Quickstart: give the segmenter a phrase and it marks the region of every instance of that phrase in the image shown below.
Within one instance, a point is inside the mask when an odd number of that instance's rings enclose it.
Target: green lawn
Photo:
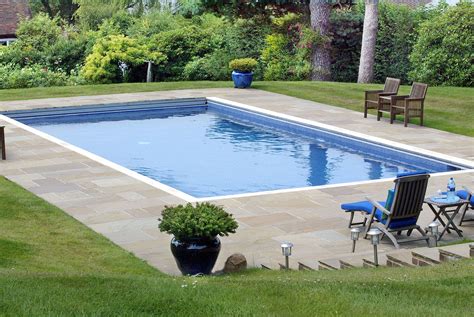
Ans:
[[[63,212],[7,180],[0,177],[0,316],[76,315],[133,316],[157,315],[170,316],[242,316],[259,315],[264,316],[369,315],[397,315],[472,316],[471,304],[474,300],[474,260],[455,262],[433,267],[410,269],[359,269],[331,272],[287,272],[255,270],[229,276],[205,277],[171,277],[164,275],[87,228]]]
[[[429,87],[425,107],[425,125],[431,127],[442,130],[474,137],[474,89],[457,87]],[[232,87],[232,82],[217,82],[202,81],[198,82],[179,82],[145,83],[100,85],[20,89],[0,90],[0,101],[21,100],[39,98],[64,97],[73,96],[155,91],[164,90]],[[362,112],[364,90],[369,89],[380,88],[382,85],[367,85],[350,83],[316,82],[304,81],[300,82],[254,82],[253,88],[279,93],[350,109]],[[400,94],[408,94],[410,86],[401,86]]]

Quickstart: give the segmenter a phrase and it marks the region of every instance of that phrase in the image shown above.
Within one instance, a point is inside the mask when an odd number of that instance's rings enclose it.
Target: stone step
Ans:
[[[323,262],[324,268],[333,269],[335,268],[340,269],[344,269],[358,267],[363,267],[363,258],[370,258],[373,254],[373,250],[368,250],[370,251],[365,251],[357,253],[349,253],[341,255],[336,258],[330,257],[319,259],[319,262]],[[384,251],[380,251],[379,256],[384,253]],[[305,262],[308,263],[310,262]]]
[[[428,266],[438,264],[442,263],[441,262],[439,252],[436,248],[420,248],[412,250],[412,264],[413,264],[417,266]]]
[[[304,263],[300,262],[298,262],[298,270],[305,271],[303,270],[312,271],[317,270],[317,267],[313,267]]]
[[[439,247],[439,256],[441,261],[446,261],[463,259],[471,257],[471,252],[470,245],[466,243],[467,244],[462,244],[447,246]]]
[[[340,265],[342,269],[358,267],[363,267],[364,262],[363,259],[365,258],[369,258],[373,257],[373,253],[372,251],[366,252],[368,251],[361,253],[357,253],[351,254],[347,256],[341,257],[339,257]],[[384,254],[382,251],[380,254],[379,252],[379,257],[383,255]]]
[[[318,261],[318,266],[319,270],[337,270],[341,269],[341,265],[339,260],[333,259],[329,259],[325,260],[322,260]]]
[[[363,267],[366,268],[375,268],[376,266],[375,267],[374,257],[372,256],[368,257],[363,258]],[[378,262],[379,266],[386,266],[387,264],[388,259],[386,254],[379,254],[378,257]]]
[[[387,262],[386,262],[388,267],[414,267],[413,262],[412,264],[413,258],[410,250],[400,250],[399,252],[395,252],[390,254],[387,254]]]
[[[268,261],[269,262],[264,262],[260,264],[260,265],[262,269],[271,270],[279,270],[279,264],[275,262],[271,261],[272,262]]]
[[[341,269],[349,269],[357,267],[348,262],[342,260],[338,260],[340,261],[340,265]]]
[[[424,266],[440,264],[443,261],[463,259],[470,257],[474,257],[474,244],[463,244],[433,248],[425,247],[421,247],[413,249],[403,249],[390,252],[386,255],[384,251],[379,252],[378,257],[379,266],[400,267],[407,267]],[[336,258],[328,258],[319,260],[315,263],[311,261],[307,261],[303,259],[303,261],[290,261],[290,270],[335,270],[359,267],[371,268],[375,267],[372,251],[366,251],[362,253],[350,253]],[[261,263],[262,268],[271,270],[286,269],[283,263]]]
[[[289,269],[292,270],[299,270],[299,262],[294,260],[290,259],[289,264]],[[281,263],[279,261],[278,266],[280,270],[285,270],[286,268],[286,267],[284,263],[285,262]]]

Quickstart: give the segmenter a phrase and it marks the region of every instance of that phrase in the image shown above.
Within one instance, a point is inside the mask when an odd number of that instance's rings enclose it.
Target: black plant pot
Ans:
[[[175,238],[172,239],[170,244],[172,253],[174,256],[179,269],[184,275],[207,274],[211,273],[220,251],[221,243],[218,237],[212,239],[206,238],[195,238],[187,239],[182,241]]]

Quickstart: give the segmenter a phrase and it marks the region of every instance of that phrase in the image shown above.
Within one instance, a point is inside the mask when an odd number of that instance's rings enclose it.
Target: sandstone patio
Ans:
[[[0,162],[0,174],[17,183],[60,208],[89,227],[105,236],[118,245],[142,258],[162,271],[173,274],[178,272],[169,248],[170,236],[160,233],[157,227],[157,220],[164,205],[183,203],[182,199],[51,141],[3,120],[0,116],[0,125],[6,125],[8,160]],[[240,226],[236,234],[223,238],[223,248],[216,267],[220,268],[228,255],[235,252],[242,252],[252,266],[271,265],[281,261],[280,242],[291,241],[295,244],[293,260],[311,263],[317,260],[347,255],[351,249],[350,233],[347,227],[348,217],[339,207],[342,202],[361,200],[366,194],[380,200],[386,196],[386,190],[392,186],[392,180],[381,180],[357,185],[333,186],[280,193],[273,193],[215,200],[234,214]],[[377,122],[373,115],[365,120],[361,113],[273,93],[256,90],[218,89],[201,89],[128,94],[0,102],[0,111],[49,107],[86,105],[177,98],[213,96],[335,126],[432,151],[474,162],[474,138],[467,137],[415,125],[404,128],[402,122],[391,125],[385,120]],[[474,171],[470,170],[431,176],[428,194],[444,188],[449,174],[453,174],[458,185],[474,186]],[[425,227],[434,217],[427,207],[422,213],[419,223]],[[474,222],[462,227],[465,237],[474,238]],[[359,241],[358,252],[368,252],[372,249],[369,241]],[[381,246],[382,252],[393,250],[392,245],[385,241]],[[452,233],[444,236],[443,241],[457,240],[458,236]],[[418,242],[402,246],[410,248],[422,245]]]

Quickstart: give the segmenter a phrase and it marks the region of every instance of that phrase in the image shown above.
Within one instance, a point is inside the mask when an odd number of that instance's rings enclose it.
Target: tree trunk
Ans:
[[[375,54],[375,49],[377,33],[378,21],[378,0],[365,0],[365,12],[363,28],[362,43],[360,60],[358,78],[358,83],[370,83],[373,79],[373,73]]]
[[[151,61],[147,61],[147,72],[146,81],[147,83],[152,82],[152,63]]]
[[[326,41],[325,42],[313,46],[312,59],[312,80],[325,81],[330,80],[331,76],[330,43]],[[309,6],[310,12],[311,26],[314,31],[319,32],[321,36],[325,37],[325,38],[329,36],[329,19],[332,6],[331,7],[330,1],[324,0],[311,0]]]

